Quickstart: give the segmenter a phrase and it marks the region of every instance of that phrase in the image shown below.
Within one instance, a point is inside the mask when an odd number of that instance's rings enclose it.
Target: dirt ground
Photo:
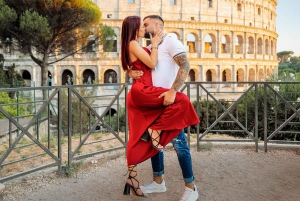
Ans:
[[[212,148],[198,152],[197,153],[195,148],[191,148],[195,178],[195,182],[198,188],[200,201],[300,201],[300,150],[285,150],[269,149],[269,153],[265,153],[260,150],[257,154],[254,149],[244,149]],[[179,200],[183,194],[184,188],[181,171],[178,162],[175,150],[169,149],[165,151],[165,174],[164,178],[166,182],[167,192],[159,194],[149,194],[147,198],[137,198],[133,196],[122,196],[123,191],[126,171],[126,163],[123,153],[122,156],[113,160],[102,160],[89,162],[86,166],[78,171],[73,178],[58,177],[56,173],[40,174],[35,173],[30,177],[4,183],[6,187],[1,193],[0,200],[7,201],[15,200],[16,201],[51,201],[55,200],[74,201],[122,201],[147,200],[172,201]],[[144,184],[151,180],[151,164],[149,160],[139,165],[139,175],[141,184]]]

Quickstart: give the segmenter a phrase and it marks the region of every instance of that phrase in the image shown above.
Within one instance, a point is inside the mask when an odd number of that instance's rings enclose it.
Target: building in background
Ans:
[[[72,77],[72,84],[82,84],[90,82],[90,78],[94,83],[119,83],[128,82],[128,78],[121,68],[120,55],[120,32],[123,19],[129,15],[137,15],[142,17],[152,14],[160,15],[165,21],[165,29],[167,34],[180,40],[186,48],[191,66],[188,80],[193,81],[248,82],[261,81],[271,74],[276,74],[278,70],[278,62],[276,54],[277,43],[276,22],[276,12],[277,0],[167,0],[161,1],[129,0],[92,0],[101,8],[103,23],[114,28],[116,36],[108,40],[114,40],[114,45],[111,52],[106,52],[104,47],[98,46],[93,37],[89,38],[91,45],[74,55],[48,67],[49,86],[62,85],[68,84],[68,78]],[[41,68],[33,62],[30,57],[14,50],[9,47],[13,41],[1,41],[0,52],[4,54],[6,66],[16,63],[16,69],[23,77],[28,85],[36,82],[35,86],[39,86],[41,82]],[[234,86],[224,85],[207,85],[207,87],[220,87],[231,90],[243,90],[245,86],[241,85]],[[144,39],[139,42],[145,47],[149,42]],[[116,89],[114,86],[106,89]]]

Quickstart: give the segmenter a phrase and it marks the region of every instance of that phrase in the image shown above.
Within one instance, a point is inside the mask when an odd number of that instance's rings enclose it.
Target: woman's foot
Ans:
[[[162,133],[162,131],[157,130],[153,130],[149,128],[148,127],[148,132],[150,136],[151,140],[151,141],[153,148],[157,149],[158,151],[162,151],[163,147],[164,148],[160,143],[160,136]]]
[[[139,197],[146,197],[145,195],[140,188],[139,183],[137,176],[137,166],[135,165],[131,166],[128,166],[128,171],[129,175],[126,181],[123,195],[130,195],[130,189],[132,193],[132,194]]]

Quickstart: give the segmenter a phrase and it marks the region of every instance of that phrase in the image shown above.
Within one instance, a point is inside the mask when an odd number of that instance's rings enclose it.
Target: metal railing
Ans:
[[[125,149],[128,138],[128,126],[126,99],[130,85],[124,84],[110,84],[62,86],[9,89],[0,89],[0,97],[4,97],[8,93],[17,93],[18,98],[1,100],[0,105],[0,137],[1,141],[0,148],[0,183],[7,180],[52,166],[57,166],[59,175],[63,166],[71,166],[73,161],[116,150]],[[188,127],[186,131],[189,146],[191,142],[191,137],[196,135],[198,152],[200,148],[200,141],[228,141],[228,139],[215,139],[205,138],[209,135],[218,133],[225,134],[230,133],[238,138],[229,141],[252,142],[257,152],[260,139],[264,142],[264,151],[268,151],[268,143],[286,143],[299,144],[300,110],[300,83],[294,82],[187,82],[182,89],[190,98],[201,121],[199,124]]]

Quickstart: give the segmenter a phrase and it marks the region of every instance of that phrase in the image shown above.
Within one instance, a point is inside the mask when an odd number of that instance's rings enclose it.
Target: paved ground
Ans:
[[[1,134],[5,133],[9,131],[9,120],[7,119],[0,119],[0,134]],[[19,121],[20,125],[24,126],[25,125],[31,120],[29,119],[20,119]],[[16,129],[16,127],[13,123],[12,126],[12,130]]]
[[[279,150],[270,148],[268,153],[265,153],[260,150],[258,153],[254,152],[254,148],[249,149],[231,148],[219,148],[216,146],[210,150],[204,150],[197,153],[194,147],[191,150],[195,175],[195,181],[199,189],[199,200],[204,201],[268,201],[272,200],[281,201],[299,201],[300,193],[300,151],[299,147],[289,150]],[[13,181],[5,182],[6,188],[2,193],[2,197],[0,200],[9,201],[14,200],[18,201],[25,200],[51,201],[55,200],[74,201],[120,201],[143,200],[175,201],[180,199],[184,190],[181,173],[174,150],[169,149],[165,151],[165,167],[166,173],[164,178],[168,189],[166,193],[158,194],[150,194],[147,199],[137,198],[133,196],[122,196],[126,171],[126,162],[124,156],[111,160],[101,160],[89,162],[87,167],[83,168],[72,178],[58,178],[55,173],[41,174],[36,175],[37,173],[25,178]],[[141,183],[144,184],[151,179],[151,165],[149,160],[139,165],[139,175]]]

